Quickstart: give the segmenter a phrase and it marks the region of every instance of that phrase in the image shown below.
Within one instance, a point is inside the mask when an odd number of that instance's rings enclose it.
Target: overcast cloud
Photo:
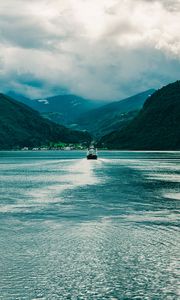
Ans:
[[[180,0],[174,0],[48,0],[7,0],[0,4],[0,82],[1,92],[15,91],[31,98],[44,97],[60,93],[63,90],[88,98],[113,100],[122,98],[150,88],[158,88],[167,83],[179,79],[180,71]]]

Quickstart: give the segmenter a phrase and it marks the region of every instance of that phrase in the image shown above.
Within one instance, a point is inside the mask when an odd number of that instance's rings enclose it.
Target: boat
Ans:
[[[88,148],[87,153],[87,159],[89,160],[90,159],[97,160],[97,149],[94,148],[94,145],[92,145]]]

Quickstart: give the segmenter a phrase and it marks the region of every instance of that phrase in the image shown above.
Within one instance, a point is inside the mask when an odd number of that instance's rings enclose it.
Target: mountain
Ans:
[[[13,99],[14,99],[31,107],[31,100],[24,96],[15,92],[11,91],[9,91],[6,95]]]
[[[30,100],[22,96],[18,95],[15,94],[11,92],[9,95],[21,102],[40,112],[42,116],[47,118],[57,123],[67,125],[73,123],[75,119],[76,119],[81,115],[88,111],[99,107],[105,103],[104,101],[94,100],[90,100],[79,97],[75,95],[60,95],[52,97],[44,98],[45,99]]]
[[[67,128],[63,126],[61,126],[41,117],[39,113],[26,105],[15,100],[7,96],[0,94],[0,149],[11,149],[18,146],[21,147],[27,146],[30,147],[40,146],[46,144],[50,142],[59,142],[76,143],[81,142],[90,141],[90,137],[88,133],[84,132],[74,131]]]
[[[107,104],[100,107],[87,112],[80,116],[76,121],[77,127],[75,128],[82,129],[86,129],[92,134],[98,137],[106,134],[123,127],[131,120],[136,116],[138,112],[142,107],[145,101],[155,90],[152,89],[135,95],[125,99]]]
[[[177,81],[162,88],[155,92],[152,96],[148,98],[143,107],[143,108],[134,120],[131,121],[128,126],[119,131],[116,131],[105,136],[100,140],[100,144],[112,149],[122,149],[145,150],[180,150],[180,81]]]

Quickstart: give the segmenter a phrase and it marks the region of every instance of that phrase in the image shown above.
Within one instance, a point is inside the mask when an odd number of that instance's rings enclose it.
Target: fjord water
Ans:
[[[0,152],[0,300],[61,299],[142,299],[162,300],[179,299],[178,286],[179,233],[178,228],[179,223],[180,193],[180,152],[100,152],[98,161],[86,161],[84,152],[71,151],[67,152]]]

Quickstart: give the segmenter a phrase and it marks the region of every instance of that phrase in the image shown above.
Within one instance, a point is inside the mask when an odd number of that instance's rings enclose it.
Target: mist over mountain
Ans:
[[[89,142],[91,138],[88,133],[84,132],[76,131],[71,130],[61,125],[56,124],[46,119],[41,117],[39,113],[26,105],[15,100],[7,96],[0,94],[0,149],[10,149],[18,147],[22,147],[26,146],[31,147],[35,147],[47,144],[50,142],[63,142],[70,143]]]
[[[144,150],[180,150],[180,81],[177,81],[162,88],[155,92],[152,96],[148,98],[139,114],[130,122],[130,124],[121,130],[115,131],[105,136],[100,140],[100,144],[105,146],[111,149],[121,149]]]

